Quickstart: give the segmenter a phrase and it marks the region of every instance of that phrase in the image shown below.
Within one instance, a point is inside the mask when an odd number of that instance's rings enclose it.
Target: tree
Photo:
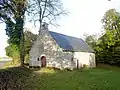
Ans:
[[[0,20],[5,22],[6,24],[6,34],[7,34],[9,38],[8,42],[10,43],[8,44],[14,44],[18,46],[20,51],[20,58],[21,64],[23,67],[24,61],[24,36],[23,32],[24,20],[26,8],[26,0],[1,0],[0,3]]]
[[[21,61],[19,60],[20,58],[19,53],[20,55],[20,52],[18,46],[13,44],[8,44],[10,45],[5,48],[6,52],[6,55],[10,57],[12,57],[13,61],[13,63],[17,63]]]
[[[116,37],[116,38],[120,38],[120,34],[119,36],[120,32],[120,22],[119,24],[120,20],[120,13],[118,12],[114,9],[111,9],[107,11],[104,15],[102,20],[101,21],[103,25],[103,27],[106,33],[108,31],[113,31],[114,30],[115,31],[116,29],[116,33],[114,33]]]
[[[37,35],[30,32],[31,31],[25,30],[24,35],[25,43],[24,41],[25,45],[25,58],[26,56],[25,61],[28,61],[29,56],[29,52],[34,42],[35,40],[36,42]],[[6,52],[6,55],[13,58],[13,62],[16,62],[14,63],[18,62],[17,63],[21,61],[19,60],[20,58],[19,53],[20,55],[19,47],[17,45],[13,44],[8,44],[10,45],[5,48]]]
[[[120,67],[120,24],[119,26],[120,22],[120,13],[118,12],[114,9],[111,9],[106,12],[105,13],[102,20],[101,20],[103,25],[104,33],[102,33],[102,36],[97,39],[96,39],[94,35],[86,35],[85,41],[93,48],[95,52],[96,58],[97,63],[101,63],[115,65],[119,65]]]
[[[120,22],[120,13],[118,12],[114,9],[111,9],[109,10],[105,13],[103,18],[102,20],[104,31],[104,32],[103,36],[99,38],[97,42],[98,42],[96,46],[97,50],[96,48],[97,56],[97,61],[99,62],[115,65],[120,65],[120,24],[119,26]]]
[[[43,22],[47,22],[49,24],[55,24],[57,17],[59,17],[59,16],[67,14],[65,10],[63,9],[63,5],[60,0],[29,0],[29,4],[28,9],[29,13],[28,11],[28,15],[30,15],[30,17],[33,17],[33,20],[35,24],[37,20],[38,22],[39,20],[39,32],[40,34],[41,26],[43,23]]]
[[[91,35],[85,34],[84,37],[85,37],[85,41],[88,45],[94,49],[96,45],[97,39],[97,35]]]

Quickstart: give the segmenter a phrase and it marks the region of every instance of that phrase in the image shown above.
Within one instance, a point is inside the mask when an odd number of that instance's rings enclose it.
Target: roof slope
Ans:
[[[50,31],[49,31],[51,35],[59,46],[65,50],[75,51],[79,51],[90,52],[94,52],[92,48],[87,45],[82,39],[70,36],[65,35],[58,33]]]

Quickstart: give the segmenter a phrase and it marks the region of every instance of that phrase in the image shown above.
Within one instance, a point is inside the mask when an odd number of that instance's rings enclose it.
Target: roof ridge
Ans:
[[[64,34],[52,31],[48,31],[50,32],[54,32],[53,33],[59,34],[70,37],[83,40],[84,41],[83,39],[77,37]]]

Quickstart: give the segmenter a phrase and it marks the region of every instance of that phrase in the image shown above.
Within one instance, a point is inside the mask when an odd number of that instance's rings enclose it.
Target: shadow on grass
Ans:
[[[31,74],[33,72],[27,68],[23,67],[11,67],[13,68],[1,69],[0,70],[0,90],[23,90],[22,87],[23,89],[25,82],[26,84],[26,81]]]
[[[43,77],[46,77],[51,76],[56,73],[55,70],[51,70],[44,68],[40,70],[39,68],[34,69],[30,69],[25,67],[11,67],[13,68],[0,69],[0,90],[41,90],[39,89],[43,87],[43,81],[44,83]]]
[[[97,68],[102,69],[111,70],[116,71],[120,71],[120,67],[111,65],[106,64],[102,64],[100,62],[97,66]]]

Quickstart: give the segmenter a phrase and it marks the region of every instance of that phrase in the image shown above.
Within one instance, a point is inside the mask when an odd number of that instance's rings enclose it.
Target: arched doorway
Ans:
[[[46,67],[46,58],[47,57],[43,56],[41,58],[41,67]]]

